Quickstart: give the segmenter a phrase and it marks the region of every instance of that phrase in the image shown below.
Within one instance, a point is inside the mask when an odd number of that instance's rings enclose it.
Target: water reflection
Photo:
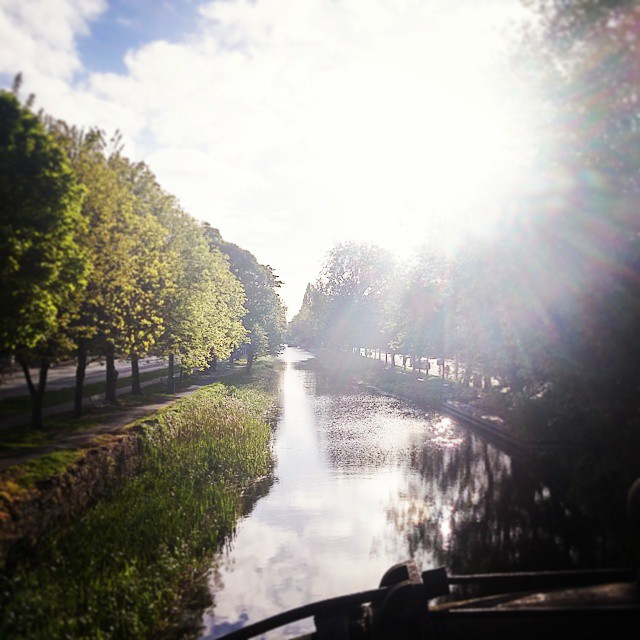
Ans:
[[[235,536],[210,581],[216,605],[205,616],[203,638],[216,638],[239,626],[315,600],[374,587],[388,566],[413,557],[423,569],[445,565],[451,572],[510,569],[552,568],[572,565],[585,552],[569,541],[574,538],[565,510],[554,503],[547,488],[530,477],[523,465],[472,435],[453,420],[414,409],[391,398],[364,394],[356,389],[337,391],[308,365],[309,354],[289,347],[283,355],[286,366],[281,379],[282,411],[274,436],[275,469],[272,488],[240,522]],[[312,621],[304,621],[269,635],[273,637],[295,636],[313,629]]]

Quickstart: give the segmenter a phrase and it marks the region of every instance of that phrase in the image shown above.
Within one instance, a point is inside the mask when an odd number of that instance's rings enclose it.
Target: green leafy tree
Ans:
[[[84,286],[88,268],[87,259],[77,239],[85,227],[81,211],[83,192],[64,153],[46,132],[42,124],[30,110],[21,106],[16,96],[2,90],[0,94],[0,352],[14,354],[23,368],[32,400],[32,427],[42,427],[42,405],[48,370],[51,364],[69,355],[70,345],[65,329],[73,322],[77,297]],[[38,361],[39,377],[37,384],[32,380],[28,365]]]
[[[571,441],[581,448],[575,459],[558,465],[562,470],[581,468],[566,484],[601,508],[611,509],[611,491],[622,497],[631,480],[640,473],[636,457],[625,452],[637,450],[640,439],[637,412],[640,401],[640,351],[634,329],[640,320],[640,287],[637,276],[640,268],[640,228],[636,208],[640,192],[639,109],[637,50],[640,13],[636,2],[587,0],[575,2],[542,1],[531,3],[539,11],[540,21],[519,43],[516,59],[518,76],[525,77],[538,96],[537,111],[542,117],[528,188],[514,198],[500,234],[488,242],[468,245],[454,275],[455,337],[459,353],[467,368],[498,379],[504,384],[513,410],[512,419],[536,438]]]
[[[420,251],[402,278],[397,278],[397,284],[389,313],[394,329],[391,334],[390,346],[404,354],[411,356],[412,362],[418,364],[422,357],[444,357],[444,325],[445,299],[448,294],[448,281],[446,277],[447,261],[442,257],[432,252]]]
[[[637,192],[640,187],[640,97],[637,90],[640,74],[637,62],[638,29],[640,25],[640,12],[636,0],[579,0],[571,3],[558,0],[535,0],[529,4],[536,10],[540,25],[519,44],[519,71],[525,68],[530,82],[534,83],[541,100],[541,107],[546,108],[551,138],[544,141],[556,168],[562,163],[582,172],[587,169],[591,172],[587,177],[600,183],[620,190]]]
[[[117,354],[131,358],[134,363],[133,376],[134,391],[140,392],[136,365],[138,358],[147,355],[164,332],[164,307],[167,294],[173,286],[172,275],[167,269],[165,245],[168,231],[147,211],[144,204],[133,191],[129,175],[129,161],[116,151],[108,158],[107,167],[113,182],[113,191],[117,196],[114,219],[109,231],[109,250],[112,255],[106,257],[108,278],[103,282],[102,303],[99,308],[99,332],[104,342],[104,350],[107,362],[107,383],[106,400],[112,403],[116,401],[115,388],[114,361]]]
[[[138,163],[131,168],[135,195],[146,204],[148,212],[156,218],[167,231],[165,258],[174,286],[167,293],[164,315],[164,331],[154,351],[168,357],[170,365],[169,388],[174,389],[174,362],[177,355],[181,370],[187,372],[206,367],[220,359],[228,357],[247,337],[241,320],[246,315],[244,290],[241,283],[230,270],[228,258],[215,248],[210,248],[202,226],[181,208],[175,198],[161,189],[152,173],[144,163]]]
[[[131,177],[131,163],[122,155],[117,137],[108,141],[102,131],[95,129],[84,132],[59,121],[49,120],[47,124],[66,150],[86,191],[82,210],[90,226],[81,238],[83,246],[91,258],[92,270],[81,306],[81,313],[74,328],[78,360],[76,379],[75,413],[79,415],[82,405],[82,387],[88,356],[94,354],[106,360],[106,402],[115,403],[117,375],[115,360],[117,356],[132,358],[133,364],[133,391],[140,391],[136,365],[138,358],[148,353],[163,332],[165,298],[173,285],[165,257],[166,231],[158,221],[148,213],[143,199],[134,193]]]
[[[285,340],[287,328],[286,317],[286,310],[277,292],[282,283],[269,265],[261,265],[250,252],[232,243],[225,242],[217,229],[205,224],[204,230],[210,244],[214,249],[218,249],[228,257],[231,270],[243,285],[247,312],[243,319],[243,324],[249,336],[249,341],[246,346],[247,358],[247,367],[251,368],[256,356],[279,353]]]
[[[552,385],[579,407],[587,408],[597,399],[610,398],[621,421],[629,419],[637,411],[640,374],[640,352],[629,328],[638,323],[638,298],[640,291],[636,275],[640,259],[638,240],[640,226],[635,208],[640,190],[640,95],[637,90],[640,73],[637,63],[638,30],[640,17],[637,3],[624,0],[585,0],[569,3],[549,0],[531,3],[537,8],[541,26],[520,48],[521,69],[525,67],[538,91],[548,124],[541,139],[545,161],[539,167],[541,190],[519,202],[522,220],[512,235],[511,247],[520,247],[521,255],[511,258],[511,264],[523,274],[526,265],[531,283],[543,282],[546,289],[528,297],[544,310],[546,340],[539,340],[538,346],[554,356],[539,359],[538,376],[544,381],[554,380]]]
[[[325,314],[324,306],[326,301],[324,294],[314,285],[309,283],[306,288],[301,307],[298,313],[292,318],[288,328],[289,341],[293,344],[303,347],[310,348],[317,346],[320,333],[320,326]]]
[[[323,344],[338,347],[371,347],[379,345],[381,326],[384,319],[385,301],[393,271],[393,261],[388,252],[376,246],[350,242],[336,245],[329,253],[323,266],[316,286],[326,298],[319,339]]]

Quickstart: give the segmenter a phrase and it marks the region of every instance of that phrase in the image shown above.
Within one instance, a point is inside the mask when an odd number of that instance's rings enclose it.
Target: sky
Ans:
[[[0,87],[9,89],[17,72],[23,75],[21,97],[35,94],[35,107],[80,127],[98,126],[108,133],[121,132],[129,159],[146,162],[161,184],[195,218],[220,229],[223,238],[252,252],[261,264],[270,264],[284,282],[281,293],[290,318],[299,310],[307,283],[315,280],[326,254],[338,241],[374,242],[403,259],[429,249],[432,242],[453,244],[460,234],[490,231],[510,193],[525,179],[527,146],[535,134],[535,119],[526,90],[509,70],[508,46],[527,10],[515,0],[0,0]]]

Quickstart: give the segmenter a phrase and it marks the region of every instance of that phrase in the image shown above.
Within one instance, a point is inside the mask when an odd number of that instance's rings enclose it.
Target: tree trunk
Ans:
[[[509,385],[513,392],[519,392],[523,391],[524,387],[524,383],[522,379],[516,366],[511,366],[509,373]]]
[[[105,402],[113,405],[117,404],[117,399],[116,395],[118,371],[115,367],[115,351],[113,347],[110,347],[106,356],[106,379]]]
[[[250,350],[247,354],[247,363],[246,367],[248,371],[251,369],[255,358],[255,354]]]
[[[142,395],[140,379],[139,358],[137,354],[131,353],[131,391],[132,395]]]
[[[167,389],[167,393],[171,394],[175,393],[175,376],[174,378],[175,370],[175,356],[172,352],[169,356],[168,363]]]
[[[44,395],[46,387],[47,375],[50,365],[47,359],[40,360],[39,377],[37,387],[33,382],[27,363],[21,356],[17,356],[17,359],[22,368],[30,392],[32,409],[31,428],[35,430],[41,430],[43,426],[42,414]]]
[[[214,356],[212,359],[210,366],[210,370],[212,371],[216,371],[217,369],[218,360],[217,356]]]
[[[82,415],[83,395],[83,387],[85,378],[87,363],[87,347],[85,339],[80,339],[77,346],[77,363],[75,379],[74,404],[73,415],[77,418]]]

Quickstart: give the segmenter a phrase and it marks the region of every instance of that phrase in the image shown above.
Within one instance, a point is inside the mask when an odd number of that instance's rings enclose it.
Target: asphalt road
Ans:
[[[0,377],[0,401],[12,397],[28,395],[29,393],[26,381],[23,372],[18,370]],[[73,387],[75,383],[75,364],[54,366],[49,370],[47,378],[47,390],[52,390]],[[105,367],[104,363],[95,362],[88,365],[84,384],[105,380]],[[141,373],[167,366],[165,359],[153,358],[141,359],[139,365]],[[116,367],[121,377],[130,377],[131,368],[130,361],[116,361]],[[32,378],[37,382],[38,370],[31,370]]]

